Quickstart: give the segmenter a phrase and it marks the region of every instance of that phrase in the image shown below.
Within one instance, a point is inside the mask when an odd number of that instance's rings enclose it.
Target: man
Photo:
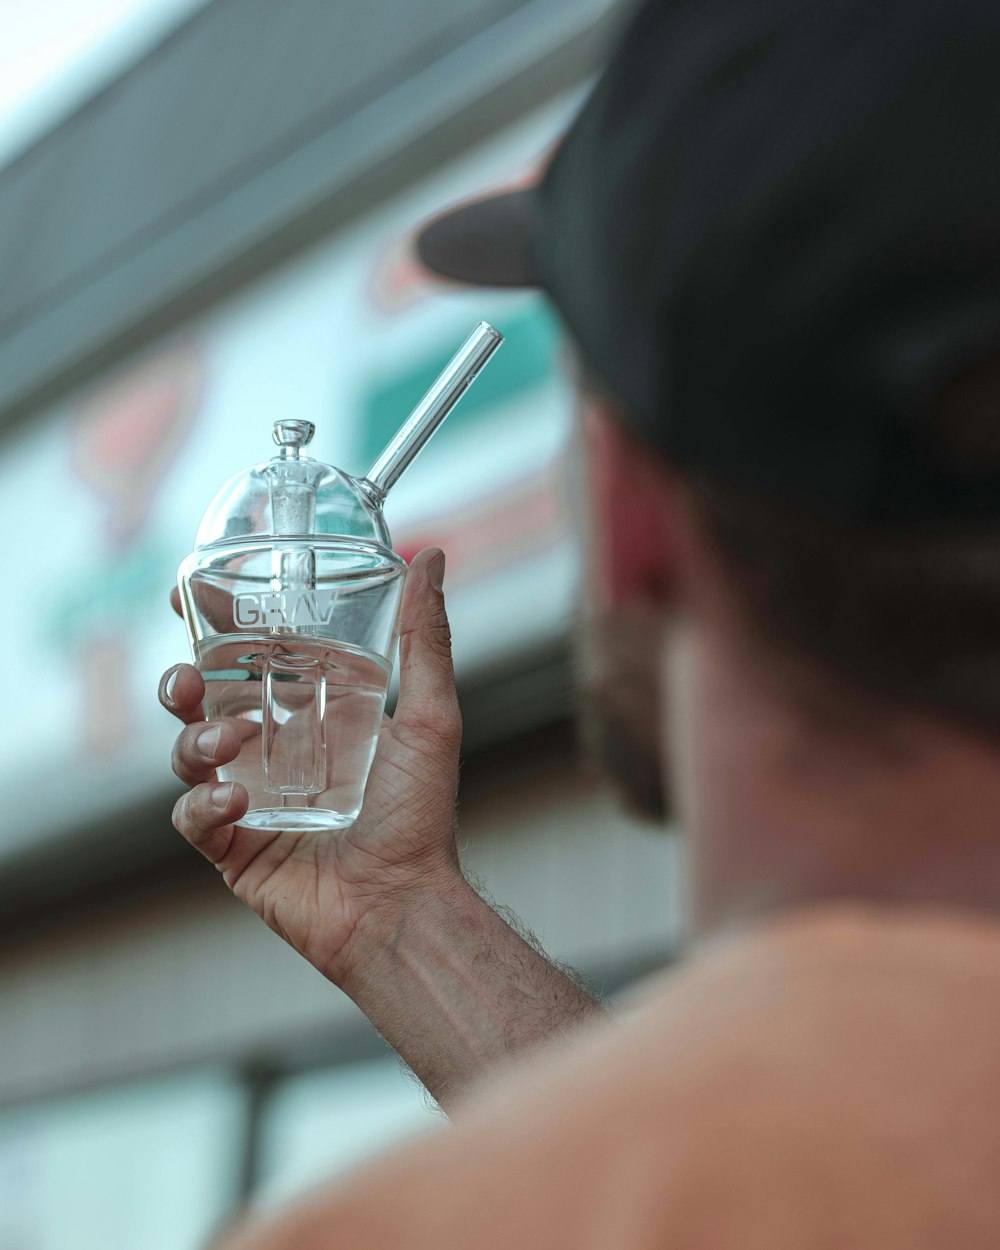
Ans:
[[[606,741],[647,808],[668,775],[689,837],[694,939],[684,967],[661,978],[629,1015],[615,1022],[505,925],[461,880],[451,825],[459,736],[437,552],[413,561],[403,611],[400,707],[381,744],[362,819],[340,839],[294,838],[233,828],[246,803],[238,787],[212,787],[212,768],[238,749],[232,729],[200,724],[201,678],[188,666],[168,674],[166,704],[186,721],[174,767],[191,786],[174,819],[244,900],[356,1000],[447,1108],[460,1104],[456,1123],[231,1241],[242,1250],[276,1247],[740,1247],[997,1247],[1000,1215],[993,1197],[1000,1157],[1000,164],[994,151],[1000,118],[1000,11],[983,0],[693,0],[643,6],[537,191],[472,204],[431,224],[420,239],[425,262],[455,278],[541,285],[560,308],[589,377],[581,430],[590,471],[597,684]],[[654,691],[663,739],[633,735]],[[549,1041],[501,1079],[497,1069]]]

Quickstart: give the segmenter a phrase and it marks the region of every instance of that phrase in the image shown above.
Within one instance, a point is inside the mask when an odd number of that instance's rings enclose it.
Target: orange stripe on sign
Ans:
[[[448,580],[452,586],[528,557],[565,539],[570,531],[561,471],[549,468],[544,472],[475,503],[407,527],[398,537],[396,548],[408,561],[425,546],[440,546],[448,557]]]

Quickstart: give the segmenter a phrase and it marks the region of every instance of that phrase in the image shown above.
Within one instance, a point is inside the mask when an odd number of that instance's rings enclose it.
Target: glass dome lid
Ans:
[[[280,420],[274,423],[273,436],[280,450],[273,459],[240,472],[224,484],[207,509],[197,533],[196,548],[224,543],[289,536],[361,540],[391,549],[391,538],[382,513],[379,492],[369,483],[305,455],[303,450],[312,438],[316,428],[308,421]]]
[[[220,490],[204,515],[196,539],[196,548],[279,538],[283,536],[373,543],[391,551],[391,539],[381,511],[386,496],[502,343],[504,335],[483,321],[474,329],[380,454],[365,477],[357,478],[302,454],[316,430],[312,423],[304,420],[280,420],[274,423],[273,436],[280,454],[231,478]]]

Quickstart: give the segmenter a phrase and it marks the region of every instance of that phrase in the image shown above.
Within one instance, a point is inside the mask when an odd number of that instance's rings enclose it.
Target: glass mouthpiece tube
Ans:
[[[373,488],[381,502],[450,412],[504,340],[501,333],[485,322],[481,322],[463,344],[373,464],[364,481]]]

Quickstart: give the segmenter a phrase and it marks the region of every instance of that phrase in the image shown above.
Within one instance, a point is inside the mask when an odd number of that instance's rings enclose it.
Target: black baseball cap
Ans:
[[[993,0],[649,0],[634,13],[607,66],[537,185],[464,204],[430,221],[417,236],[417,252],[430,270],[486,286],[536,286],[549,294],[599,385],[658,449],[679,465],[846,522],[899,526],[1000,521],[1000,457],[958,454],[935,414],[935,399],[949,380],[1000,349],[1000,5]]]

